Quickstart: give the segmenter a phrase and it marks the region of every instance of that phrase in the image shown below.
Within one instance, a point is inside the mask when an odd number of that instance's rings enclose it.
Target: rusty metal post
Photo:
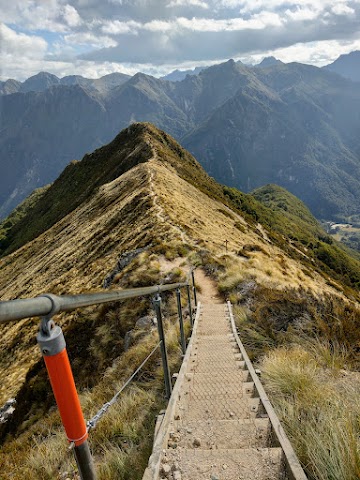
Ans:
[[[182,350],[182,351],[185,356],[186,350],[186,342],[184,329],[182,312],[181,297],[180,289],[176,289],[177,302],[178,314],[180,326],[180,334]]]
[[[153,298],[153,304],[157,318],[157,325],[159,336],[161,343],[160,347],[161,349],[162,362],[163,366],[165,387],[166,398],[170,399],[172,388],[170,372],[168,363],[164,331],[163,326],[161,307],[161,298],[159,294]]]
[[[60,327],[55,325],[50,316],[43,318],[37,340],[47,368],[52,388],[68,441],[74,445],[74,453],[80,474],[81,480],[96,480],[96,475],[92,457],[87,440],[88,434],[73,376],[69,360],[66,349],[66,345],[63,333]]]

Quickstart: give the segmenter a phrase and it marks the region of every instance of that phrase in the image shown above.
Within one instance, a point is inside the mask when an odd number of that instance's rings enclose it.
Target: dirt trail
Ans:
[[[213,304],[220,304],[224,301],[221,299],[215,282],[208,276],[205,273],[202,269],[198,269],[194,271],[195,277],[195,283],[200,287],[201,293],[200,290],[197,294],[198,298],[203,305],[208,303]]]
[[[149,166],[148,168],[149,174],[149,178],[150,196],[153,200],[153,202],[155,209],[156,215],[160,222],[168,224],[169,226],[179,234],[181,239],[183,243],[190,243],[190,240],[186,236],[183,230],[179,226],[172,223],[171,222],[163,207],[162,207],[157,195],[156,194],[154,186],[154,172]],[[156,158],[156,156],[153,157]]]

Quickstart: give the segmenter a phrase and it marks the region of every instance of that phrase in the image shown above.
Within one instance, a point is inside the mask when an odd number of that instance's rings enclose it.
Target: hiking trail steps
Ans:
[[[305,475],[280,424],[260,383],[236,332],[230,304],[223,304],[211,280],[200,269],[196,273],[196,280],[200,284],[199,301],[192,335],[166,411],[158,420],[152,454],[142,480],[307,480]]]
[[[249,479],[260,480],[285,478],[283,474],[282,450],[278,448],[270,448],[270,423],[261,411],[260,400],[254,396],[254,385],[251,381],[232,333],[227,306],[223,304],[207,304],[201,306],[196,338],[192,350],[184,384],[175,409],[174,421],[169,432],[168,444],[161,456],[160,478],[191,480],[215,479],[222,480]]]
[[[154,450],[143,479],[194,480],[278,480],[290,478],[286,472],[284,451],[275,440],[270,420],[260,399],[235,338],[230,318],[229,306],[221,303],[208,303],[203,305],[199,304],[193,335],[176,385],[162,424],[158,432],[163,428],[163,432],[155,438]]]

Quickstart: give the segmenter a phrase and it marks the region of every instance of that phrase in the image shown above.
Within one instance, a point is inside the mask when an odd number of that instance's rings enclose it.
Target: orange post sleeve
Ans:
[[[43,357],[45,362],[56,401],[60,414],[69,442],[74,442],[76,446],[80,445],[87,439],[88,435],[87,430],[75,384],[66,348],[59,353],[55,355]]]

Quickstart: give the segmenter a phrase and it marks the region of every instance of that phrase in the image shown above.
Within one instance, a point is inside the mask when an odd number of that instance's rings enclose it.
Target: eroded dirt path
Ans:
[[[196,269],[194,272],[196,285],[200,287],[197,294],[198,298],[202,304],[212,303],[217,304],[224,303],[220,296],[215,282],[208,276],[205,273],[202,269]]]
[[[191,242],[179,225],[176,225],[171,222],[169,217],[164,210],[158,197],[155,190],[154,183],[154,179],[155,175],[153,170],[148,166],[149,177],[149,181],[150,197],[152,198],[154,207],[155,207],[155,211],[156,215],[160,222],[166,224],[172,228],[178,234],[179,234],[181,239],[183,243],[187,243]],[[156,158],[155,154],[153,158]]]

